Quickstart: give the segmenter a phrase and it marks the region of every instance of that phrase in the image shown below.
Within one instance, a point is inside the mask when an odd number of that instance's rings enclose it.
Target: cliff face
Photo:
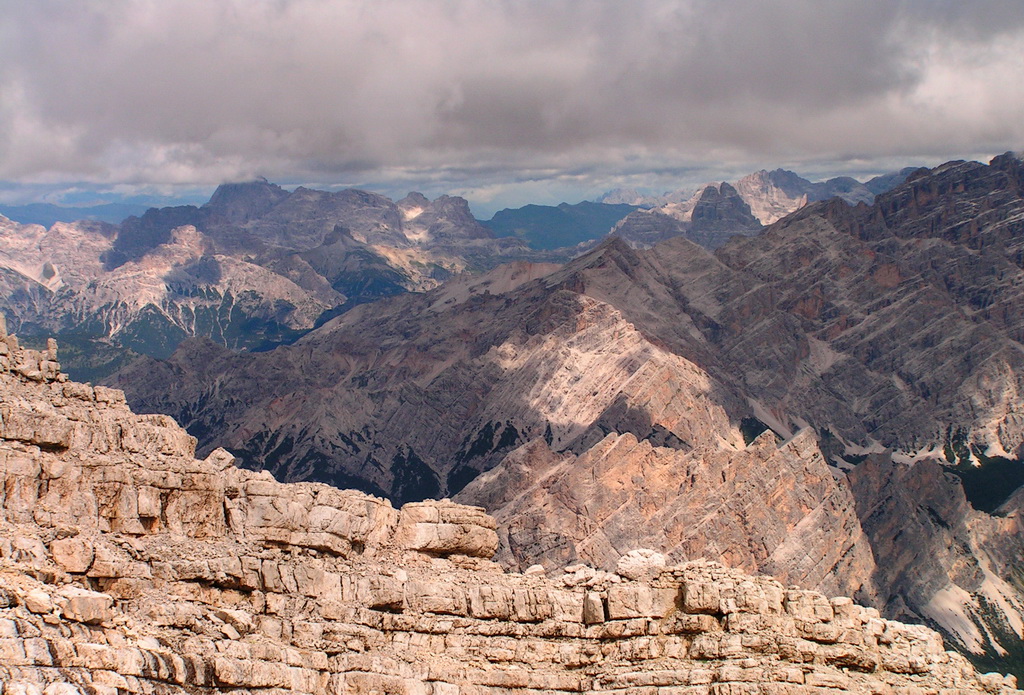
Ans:
[[[846,487],[836,482],[818,448],[809,429],[779,447],[771,433],[764,434],[743,450],[702,445],[686,451],[655,445],[632,434],[610,434],[582,454],[553,454],[543,442],[535,442],[509,455],[498,467],[478,477],[454,499],[485,507],[495,515],[502,527],[499,560],[522,568],[539,561],[552,568],[578,559],[602,567],[613,567],[619,556],[629,547],[657,547],[673,558],[713,557],[732,567],[769,573],[784,582],[852,596],[871,603],[875,598],[875,559],[858,520],[853,497]]]
[[[668,204],[653,210],[639,210],[631,213],[617,223],[611,234],[628,241],[634,247],[648,248],[658,243],[680,235],[710,250],[719,248],[735,235],[755,235],[763,229],[762,223],[752,214],[750,205],[731,184],[723,182],[705,186],[685,202]]]
[[[133,415],[119,391],[70,382],[58,370],[54,344],[44,353],[23,350],[0,330],[0,677],[5,693],[177,693],[266,692],[426,695],[590,692],[735,693],[905,692],[1016,693],[1014,678],[979,674],[929,629],[881,619],[875,610],[703,561],[668,567],[663,556],[651,551],[628,552],[609,573],[578,565],[553,573],[508,574],[489,560],[498,544],[495,521],[479,509],[445,501],[408,504],[396,511],[387,501],[314,483],[287,484],[233,467],[231,455],[219,449],[200,461],[193,458],[195,441],[166,416]]]
[[[854,205],[861,202],[871,203],[875,195],[889,190],[903,181],[910,170],[904,170],[899,173],[878,177],[864,184],[849,177],[837,177],[825,181],[813,183],[790,171],[778,169],[770,172],[762,170],[741,178],[734,184],[740,195],[748,203],[755,217],[766,225],[771,224],[811,202],[821,201],[836,197]]]

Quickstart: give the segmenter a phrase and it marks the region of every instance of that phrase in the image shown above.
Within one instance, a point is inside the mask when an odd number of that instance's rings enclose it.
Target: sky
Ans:
[[[281,185],[326,188],[357,186],[399,197],[412,190],[463,195],[482,219],[501,207],[591,199],[617,186],[664,192],[783,166],[816,181],[836,174],[867,178],[908,165],[933,165],[952,159],[983,159],[1004,151],[1024,149],[1024,3],[1014,0],[339,0],[0,0],[0,203],[50,202],[82,204],[142,196],[201,201],[220,183],[263,176]]]

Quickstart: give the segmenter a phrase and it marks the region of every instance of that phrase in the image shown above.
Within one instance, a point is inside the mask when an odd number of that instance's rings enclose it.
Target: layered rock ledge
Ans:
[[[1016,692],[1014,678],[979,674],[932,630],[882,619],[874,610],[704,561],[671,566],[651,551],[630,553],[613,574],[578,565],[548,575],[538,568],[512,575],[490,560],[498,546],[495,522],[479,508],[438,501],[409,504],[396,511],[388,501],[315,483],[281,484],[265,474],[236,469],[226,450],[195,461],[195,441],[168,417],[132,414],[119,391],[70,382],[60,374],[54,343],[43,353],[24,349],[0,330],[0,693],[67,695],[75,693],[326,693],[406,695],[476,695],[610,692],[649,695],[757,695],[840,692],[933,694]]]

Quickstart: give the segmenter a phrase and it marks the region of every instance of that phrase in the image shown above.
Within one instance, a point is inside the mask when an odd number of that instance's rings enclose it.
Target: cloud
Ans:
[[[11,0],[0,23],[0,180],[26,182],[83,181],[192,185],[262,175],[279,181],[383,180],[387,171],[483,190],[500,182],[581,176],[581,184],[627,177],[643,170],[724,169],[833,161],[865,164],[879,158],[965,156],[1021,147],[1024,142],[1024,69],[1024,11],[1018,2],[807,0],[633,0],[348,0]]]

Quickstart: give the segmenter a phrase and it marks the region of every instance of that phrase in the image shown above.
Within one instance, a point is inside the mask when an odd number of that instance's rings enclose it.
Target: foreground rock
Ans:
[[[632,552],[620,561],[621,575],[574,565],[556,573],[508,574],[488,559],[499,544],[494,521],[479,509],[441,501],[414,503],[397,510],[384,500],[315,483],[281,484],[262,474],[236,469],[225,450],[194,460],[195,441],[166,416],[134,416],[118,391],[69,382],[59,373],[54,354],[22,350],[14,339],[3,335],[0,366],[0,681],[3,693],[387,693],[397,695],[620,692],[713,694],[860,692],[883,693],[1016,693],[1013,678],[978,674],[961,655],[945,651],[937,632],[881,619],[877,611],[703,561],[665,567],[665,557],[651,551]]]

